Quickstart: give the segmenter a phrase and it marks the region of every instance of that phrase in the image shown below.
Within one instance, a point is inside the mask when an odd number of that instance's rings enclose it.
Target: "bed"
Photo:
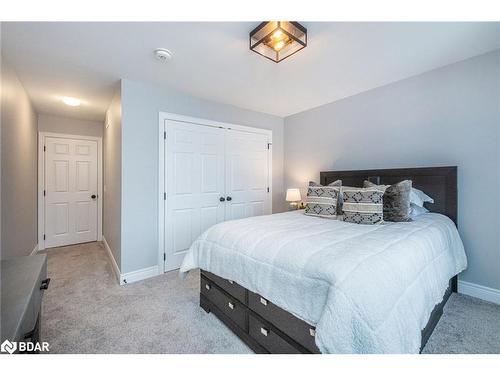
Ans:
[[[364,179],[385,185],[411,178],[414,187],[422,190],[434,198],[434,204],[426,206],[431,212],[418,217],[410,223],[387,223],[380,225],[361,225],[303,215],[301,211],[255,217],[218,224],[210,228],[195,241],[184,259],[180,272],[184,273],[197,268],[201,269],[200,286],[200,305],[205,311],[213,313],[257,353],[417,353],[422,350],[441,316],[448,297],[457,287],[456,275],[466,267],[465,252],[456,228],[457,212],[456,167],[320,172],[322,186],[341,178],[347,186],[362,186]]]

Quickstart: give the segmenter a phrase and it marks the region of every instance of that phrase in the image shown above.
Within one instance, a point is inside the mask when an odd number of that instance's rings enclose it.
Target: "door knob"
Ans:
[[[227,201],[231,201],[232,199],[232,197],[228,196],[227,195],[227,199],[226,197]]]
[[[97,196],[94,194],[92,194],[91,197],[92,199],[96,199]]]
[[[224,197],[220,197],[219,201],[220,199],[220,202],[224,202],[226,199]]]

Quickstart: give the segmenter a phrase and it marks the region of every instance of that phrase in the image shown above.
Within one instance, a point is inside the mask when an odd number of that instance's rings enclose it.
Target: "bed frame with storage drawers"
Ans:
[[[257,353],[320,353],[314,342],[315,328],[275,305],[261,296],[248,290],[234,282],[224,279],[206,271],[201,271],[200,305],[205,311],[213,313],[223,322],[253,350]]]
[[[225,279],[201,269],[200,286],[200,306],[207,312],[213,313],[256,353],[278,353],[283,354],[320,353],[315,343],[315,327],[305,322],[270,302],[266,298],[247,289],[230,280]],[[325,185],[342,178],[344,186],[362,186],[365,179],[379,184],[392,184],[407,179],[412,179],[414,187],[424,191],[434,199],[435,203],[425,205],[430,211],[444,214],[457,223],[457,167],[434,167],[430,168],[395,169],[331,172],[321,172],[321,184]],[[457,276],[453,276],[440,304],[435,306],[425,327],[422,331],[421,350],[423,349],[443,313],[443,308],[452,292],[457,292]]]

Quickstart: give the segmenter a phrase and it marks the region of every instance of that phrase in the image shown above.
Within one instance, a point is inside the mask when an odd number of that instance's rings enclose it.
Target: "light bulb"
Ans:
[[[278,39],[282,37],[283,33],[280,29],[278,29],[272,34],[272,38],[274,39]]]
[[[273,48],[277,51],[281,50],[284,47],[285,43],[284,41],[280,41],[275,44],[274,44]]]

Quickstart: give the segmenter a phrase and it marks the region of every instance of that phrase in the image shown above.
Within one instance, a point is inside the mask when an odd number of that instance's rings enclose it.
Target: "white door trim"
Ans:
[[[158,271],[160,274],[165,272],[165,264],[164,260],[165,248],[164,228],[165,220],[165,208],[164,204],[165,184],[165,141],[164,137],[165,131],[165,121],[169,120],[222,128],[267,135],[269,140],[268,167],[269,174],[268,178],[270,191],[269,190],[270,204],[272,208],[272,130],[258,128],[216,121],[164,112],[159,112],[159,125],[158,130],[159,154],[158,209]]]
[[[85,136],[50,132],[38,132],[38,250],[45,250],[45,244],[44,236],[45,230],[45,208],[43,191],[45,187],[45,152],[44,154],[45,138],[50,137],[68,139],[90,140],[97,142],[98,161],[97,165],[98,173],[98,198],[97,202],[98,208],[97,237],[97,241],[102,241],[102,220],[103,194],[102,190],[103,186],[103,178],[102,143],[102,137]]]

